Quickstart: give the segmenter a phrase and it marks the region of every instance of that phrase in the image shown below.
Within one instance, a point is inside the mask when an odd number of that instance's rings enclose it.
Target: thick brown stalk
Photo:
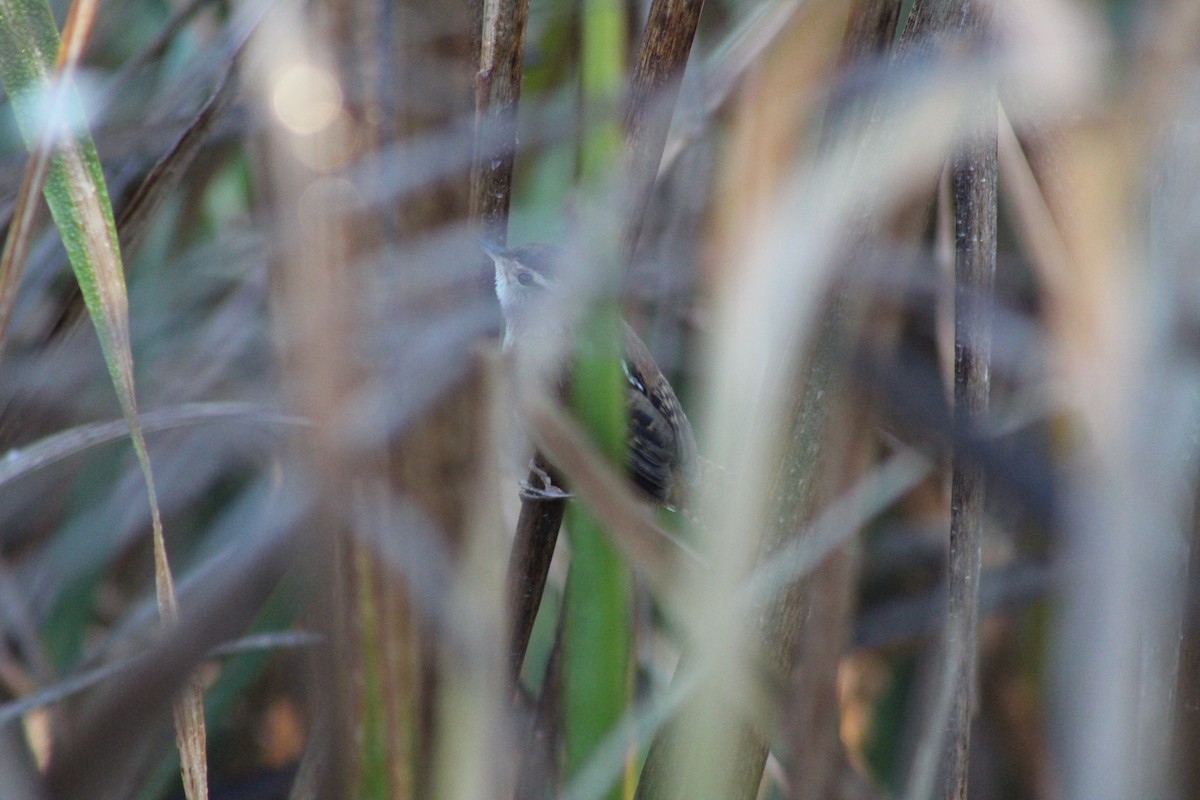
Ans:
[[[475,78],[475,98],[476,140],[471,179],[471,218],[481,233],[491,241],[503,245],[506,241],[517,130],[517,116],[523,65],[528,0],[485,0],[482,4],[482,25],[479,66]]]
[[[514,688],[518,682],[530,636],[544,590],[558,535],[566,508],[566,498],[541,498],[525,497],[523,501],[509,562],[506,587],[509,612],[509,674]],[[536,458],[538,468],[552,475],[548,462],[539,454]],[[537,470],[532,470],[528,479],[530,486],[539,487]],[[562,481],[556,478],[553,483],[562,488]]]
[[[944,44],[967,31],[972,24],[971,5],[980,5],[979,0],[916,0],[907,19],[901,39],[899,51],[902,56],[922,59],[934,53]]]
[[[704,0],[654,0],[646,24],[632,81],[625,118],[626,135],[625,148],[628,203],[624,240],[625,252],[631,256],[636,246],[646,209],[657,177],[681,82],[691,49]]]
[[[470,214],[474,227],[497,246],[506,243],[517,132],[517,119],[523,66],[528,0],[483,0],[479,61],[475,77],[475,139],[471,180]],[[540,605],[566,507],[565,498],[523,497],[509,561],[506,582],[508,629],[507,646],[509,678],[515,691],[531,632]],[[540,487],[539,470],[551,475],[549,464],[540,454],[535,456],[538,466],[529,473],[527,485]]]
[[[973,426],[986,411],[989,391],[990,319],[996,252],[997,105],[993,93],[984,93],[969,110],[961,145],[950,166],[955,213],[954,402],[957,425]],[[949,717],[941,737],[943,795],[950,800],[964,800],[966,796],[971,717],[976,693],[976,654],[984,495],[983,471],[956,452],[952,458],[950,526],[944,680],[952,693]],[[954,37],[980,39],[991,13],[987,0],[917,0],[906,26],[902,43],[905,56],[929,56]],[[933,732],[926,737],[925,746],[933,746]]]
[[[990,335],[990,307],[996,262],[996,108],[994,96],[980,98],[971,122],[972,132],[954,161],[952,177],[955,205],[955,413],[965,424],[972,424],[986,412],[989,389]],[[955,454],[952,471],[947,650],[960,656],[954,666],[955,700],[944,742],[949,770],[945,795],[956,800],[966,798],[967,761],[976,676],[976,649],[984,496],[983,470]]]
[[[901,4],[892,0],[857,0],[851,8],[839,60],[839,68],[843,70],[859,66],[865,61],[882,57],[889,52],[896,32]]]

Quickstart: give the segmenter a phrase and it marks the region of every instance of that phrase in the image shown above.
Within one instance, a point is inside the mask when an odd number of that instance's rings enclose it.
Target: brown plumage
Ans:
[[[698,475],[696,443],[692,429],[673,389],[658,367],[646,346],[633,330],[623,322],[624,348],[622,364],[626,380],[625,390],[629,424],[625,461],[630,480],[648,498],[658,503],[681,505],[687,488],[696,484]],[[496,290],[506,321],[505,348],[518,346],[528,327],[530,311],[538,297],[555,288],[554,266],[561,253],[551,246],[540,244],[529,245],[510,251],[481,244],[495,262]],[[564,376],[564,387],[570,379]]]
[[[682,504],[684,489],[697,483],[697,455],[694,433],[673,389],[656,364],[645,345],[628,324],[622,323],[624,331],[624,367],[626,378],[626,397],[629,425],[625,464],[633,482],[652,499],[660,503]]]

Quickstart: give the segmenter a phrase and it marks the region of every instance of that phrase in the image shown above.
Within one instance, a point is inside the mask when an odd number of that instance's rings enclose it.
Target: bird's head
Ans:
[[[522,322],[541,298],[553,291],[558,284],[555,279],[560,253],[557,247],[545,244],[528,244],[512,250],[497,247],[481,240],[480,246],[492,258],[495,268],[495,289],[506,321],[510,326]]]

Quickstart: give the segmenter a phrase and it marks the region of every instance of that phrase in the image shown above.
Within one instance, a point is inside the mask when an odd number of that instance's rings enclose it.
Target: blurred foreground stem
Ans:
[[[566,585],[563,627],[564,694],[567,778],[576,774],[615,727],[629,702],[631,574],[591,511],[575,503],[567,509],[567,526],[572,555]],[[576,414],[607,457],[619,464],[624,452],[626,425],[619,357],[620,327],[615,276],[621,275],[610,258],[593,261],[601,298],[577,333],[577,353],[571,387],[571,401]],[[625,25],[624,6],[615,0],[584,0],[582,17],[581,94],[587,127],[580,154],[580,174],[583,185],[598,189],[619,158],[621,138],[619,124],[607,114],[621,91],[624,72]],[[618,800],[622,795],[620,784],[615,784],[606,796]],[[600,241],[598,233],[584,241]]]
[[[607,538],[593,512],[577,503],[567,510],[567,530],[572,553],[566,586],[563,627],[566,727],[567,777],[576,773],[616,725],[629,701],[629,687],[631,574],[614,546]],[[579,417],[607,457],[618,463],[623,455],[626,425],[619,361],[615,357],[620,321],[613,304],[603,304],[588,322],[574,374],[572,400]],[[609,796],[616,799],[622,795],[617,785]]]

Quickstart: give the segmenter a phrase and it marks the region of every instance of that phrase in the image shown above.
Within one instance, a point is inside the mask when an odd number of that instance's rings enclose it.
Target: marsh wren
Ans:
[[[692,429],[673,389],[655,362],[647,347],[626,322],[622,321],[623,343],[622,364],[628,425],[625,464],[630,480],[648,499],[661,504],[680,504],[685,488],[698,482],[696,443]],[[553,299],[559,287],[554,277],[563,252],[550,244],[530,244],[511,250],[501,249],[481,240],[480,245],[493,260],[495,267],[495,288],[505,320],[504,349],[520,348],[542,332],[534,323],[535,309],[547,298]],[[569,368],[560,380],[560,387],[569,386]]]

